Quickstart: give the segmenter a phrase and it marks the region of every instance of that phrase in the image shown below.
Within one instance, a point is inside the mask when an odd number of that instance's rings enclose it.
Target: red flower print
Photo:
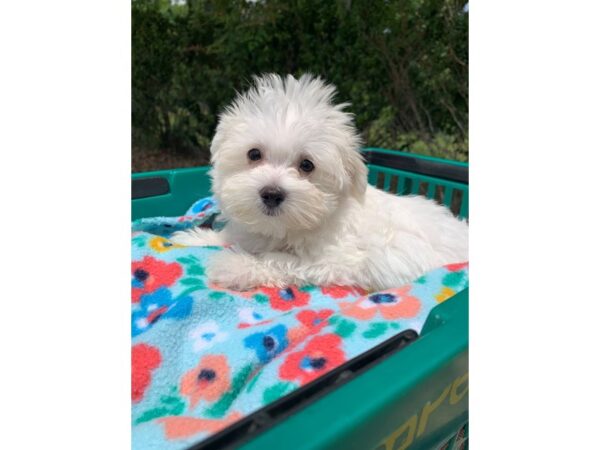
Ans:
[[[411,286],[406,286],[401,288],[386,291],[359,298],[354,302],[341,303],[340,307],[343,315],[362,320],[371,320],[378,312],[385,320],[390,320],[411,318],[416,316],[421,308],[421,304],[419,299],[408,294]]]
[[[317,336],[308,342],[304,349],[290,354],[281,366],[279,372],[280,378],[291,381],[298,381],[303,385],[310,382],[345,362],[345,355],[343,351],[340,347],[342,341],[340,337],[334,334],[326,334],[328,335]]]
[[[444,266],[451,272],[456,272],[463,269],[468,267],[469,263],[467,262],[462,262],[464,263],[451,264]]]
[[[225,356],[221,355],[207,355],[200,360],[199,364],[184,375],[181,380],[181,394],[187,396],[190,400],[190,409],[194,408],[197,403],[202,399],[213,402],[219,399],[231,386],[230,375],[230,370]]]
[[[143,397],[146,389],[149,385],[151,381],[151,372],[161,364],[161,355],[157,348],[144,344],[138,344],[133,346],[131,351],[132,363],[131,367],[132,371],[132,377],[131,394],[133,402],[139,402]]]
[[[291,286],[283,289],[275,288],[261,288],[261,291],[269,297],[270,304],[273,309],[284,311],[288,311],[294,308],[304,306],[307,304],[310,299],[310,293],[300,291],[297,287]]]
[[[328,324],[328,318],[332,315],[334,311],[329,309],[325,309],[318,311],[304,310],[297,314],[296,317],[305,327],[309,328],[312,333],[315,333],[321,330],[324,326]]]
[[[331,285],[332,286],[325,286],[321,288],[322,293],[333,298],[338,299],[344,298],[350,295],[366,295],[367,291],[359,287]]]
[[[132,303],[138,303],[141,295],[152,292],[162,287],[167,287],[173,284],[182,274],[182,269],[179,263],[167,263],[156,259],[150,256],[146,256],[142,261],[132,261]]]

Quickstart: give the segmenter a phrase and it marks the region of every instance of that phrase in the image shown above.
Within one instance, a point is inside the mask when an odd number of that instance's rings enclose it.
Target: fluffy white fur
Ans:
[[[282,287],[291,284],[354,285],[373,290],[396,287],[412,280],[427,271],[445,264],[466,261],[468,257],[468,225],[454,218],[448,209],[422,197],[400,197],[375,189],[367,184],[367,169],[359,152],[360,142],[351,114],[343,111],[346,104],[333,104],[335,88],[312,76],[281,78],[273,74],[255,78],[253,88],[237,97],[221,116],[211,148],[213,168],[211,172],[213,191],[228,222],[221,232],[199,229],[175,233],[171,239],[175,243],[194,246],[231,244],[230,248],[219,253],[209,262],[208,276],[211,281],[228,288],[247,289],[263,285]],[[279,187],[288,195],[275,212],[266,210],[259,192],[265,187]],[[299,169],[300,162],[305,159],[311,160],[316,168],[308,174]],[[251,148],[261,149],[261,161],[250,161],[247,154]]]

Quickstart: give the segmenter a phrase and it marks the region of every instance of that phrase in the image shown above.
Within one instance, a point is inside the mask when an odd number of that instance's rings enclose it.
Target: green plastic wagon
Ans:
[[[247,450],[347,450],[466,449],[468,444],[468,288],[447,300],[432,310],[420,335],[408,330],[322,377],[190,448],[194,450],[210,450],[236,448]],[[468,164],[377,148],[367,148],[363,150],[369,169],[369,183],[398,195],[424,195],[446,205],[458,216],[468,218]],[[210,180],[207,174],[209,167],[200,167],[133,174],[132,179],[132,218],[182,215],[196,199],[210,195]]]

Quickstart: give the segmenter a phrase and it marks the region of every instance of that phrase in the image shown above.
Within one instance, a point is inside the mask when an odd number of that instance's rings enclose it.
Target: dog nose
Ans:
[[[285,193],[282,189],[274,187],[266,187],[260,190],[260,195],[264,204],[269,207],[273,208],[279,206],[285,199]]]

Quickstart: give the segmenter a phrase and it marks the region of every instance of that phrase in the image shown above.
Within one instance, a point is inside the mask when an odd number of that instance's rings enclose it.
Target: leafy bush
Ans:
[[[395,118],[393,108],[389,107],[385,107],[382,111],[377,119],[370,123],[364,132],[365,140],[369,146],[401,150],[436,157],[461,161],[465,162],[468,161],[468,140],[460,136],[439,132],[429,135],[423,136],[416,132],[399,132],[394,124]]]
[[[464,2],[445,0],[384,0],[377,2],[362,0],[265,0],[261,1],[189,0],[184,4],[172,4],[166,0],[132,0],[132,101],[133,147],[150,149],[162,148],[206,157],[219,112],[235,96],[235,91],[247,87],[251,75],[268,72],[299,74],[309,72],[320,75],[338,87],[339,100],[352,102],[351,109],[368,145],[395,148],[463,160],[468,159],[468,14],[464,13]]]

